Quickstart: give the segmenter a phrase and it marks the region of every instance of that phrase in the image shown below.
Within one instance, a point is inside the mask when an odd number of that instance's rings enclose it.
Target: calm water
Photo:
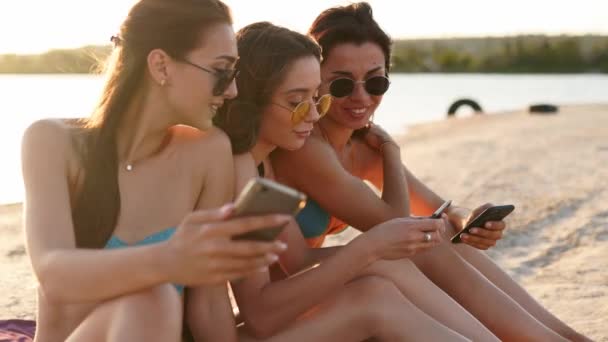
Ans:
[[[391,77],[393,83],[376,115],[375,121],[393,133],[402,133],[409,124],[443,119],[450,104],[460,97],[470,97],[478,101],[486,111],[491,112],[523,108],[534,102],[547,102],[566,104],[608,102],[608,75],[525,75],[417,74],[399,74]],[[23,131],[32,122],[38,119],[50,117],[72,117],[85,116],[89,114],[101,90],[102,80],[100,76],[82,75],[0,75],[0,154],[2,158],[2,168],[0,176],[0,203],[21,201],[23,197],[20,163],[20,142]]]

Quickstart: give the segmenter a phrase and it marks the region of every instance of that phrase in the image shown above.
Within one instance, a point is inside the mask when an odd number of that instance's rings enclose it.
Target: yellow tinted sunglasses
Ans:
[[[271,102],[273,104],[280,107],[290,111],[292,113],[291,120],[294,126],[300,123],[305,120],[311,108],[311,104],[315,105],[319,117],[323,117],[329,110],[331,106],[332,100],[332,96],[329,94],[321,96],[316,103],[312,103],[312,101],[303,101],[297,104],[294,108],[290,108],[280,104]]]

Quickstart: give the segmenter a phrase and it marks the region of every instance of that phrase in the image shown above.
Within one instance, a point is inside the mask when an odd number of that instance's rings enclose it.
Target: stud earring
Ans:
[[[163,87],[164,87],[166,83],[166,79],[162,79],[160,82],[160,86]]]

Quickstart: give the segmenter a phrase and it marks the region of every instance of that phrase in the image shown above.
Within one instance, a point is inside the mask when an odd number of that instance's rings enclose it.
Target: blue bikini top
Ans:
[[[114,235],[109,239],[104,248],[107,249],[113,249],[130,247],[135,246],[140,246],[153,244],[168,240],[176,231],[176,227],[172,227],[167,229],[153,234],[135,243],[130,245],[120,239]],[[180,295],[183,293],[184,285],[174,284],[173,285]]]

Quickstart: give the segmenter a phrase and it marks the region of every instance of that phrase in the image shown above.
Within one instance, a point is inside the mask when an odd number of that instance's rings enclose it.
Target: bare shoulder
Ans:
[[[221,129],[214,127],[203,131],[189,126],[178,125],[171,128],[175,143],[186,145],[199,150],[207,150],[220,148],[225,149],[230,149],[230,141],[228,137]]]
[[[24,158],[37,156],[49,153],[56,156],[59,154],[65,157],[69,156],[72,151],[72,144],[74,133],[74,128],[61,120],[55,119],[44,119],[32,123],[25,131],[22,140],[22,153]]]
[[[316,136],[311,136],[300,149],[292,151],[277,150],[272,153],[271,158],[274,166],[281,169],[292,169],[298,167],[304,163],[308,163],[314,161],[315,165],[332,161],[339,162],[336,154],[329,144],[321,138]]]
[[[217,166],[230,164],[231,168],[231,145],[228,136],[220,129],[213,127],[207,130],[202,131],[192,127],[184,126],[175,126],[171,128],[173,137],[172,142],[173,146],[182,152],[179,153],[183,155],[188,159],[190,163],[201,166],[206,169],[210,166]]]

